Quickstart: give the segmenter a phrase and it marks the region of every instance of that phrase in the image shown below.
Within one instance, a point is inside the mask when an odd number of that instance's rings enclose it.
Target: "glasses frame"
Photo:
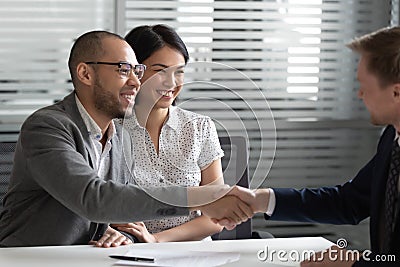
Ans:
[[[119,74],[124,77],[128,77],[129,75],[122,72],[122,66],[125,65],[129,65],[130,67],[130,71],[129,73],[133,71],[135,75],[139,80],[142,78],[147,67],[143,64],[139,64],[133,65],[131,63],[123,61],[119,62],[110,62],[94,61],[91,61],[87,62],[83,62],[86,64],[105,65],[110,65],[117,66]]]

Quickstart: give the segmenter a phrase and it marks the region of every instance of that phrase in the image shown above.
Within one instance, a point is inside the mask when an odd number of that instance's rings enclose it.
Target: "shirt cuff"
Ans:
[[[276,203],[276,199],[273,189],[269,188],[268,191],[269,189],[269,200],[267,209],[266,214],[266,215],[271,216],[273,213],[275,209]]]

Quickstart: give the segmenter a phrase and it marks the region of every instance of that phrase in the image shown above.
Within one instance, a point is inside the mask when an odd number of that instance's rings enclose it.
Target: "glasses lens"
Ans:
[[[119,73],[124,76],[128,77],[132,69],[131,65],[128,63],[120,63],[119,69]]]
[[[135,75],[139,78],[137,79],[141,79],[143,77],[145,69],[146,69],[146,66],[142,64],[137,64],[139,65],[135,65],[134,69]]]

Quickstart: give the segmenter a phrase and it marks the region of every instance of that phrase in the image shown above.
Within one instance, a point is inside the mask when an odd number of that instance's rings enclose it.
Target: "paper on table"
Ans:
[[[240,253],[222,252],[188,251],[178,250],[164,250],[144,249],[139,249],[135,248],[137,249],[131,250],[124,256],[144,257],[151,258],[155,259],[154,263],[131,261],[121,260],[115,263],[115,265],[130,266],[181,266],[186,267],[188,266],[203,267],[217,266],[232,262],[238,261],[240,257]]]

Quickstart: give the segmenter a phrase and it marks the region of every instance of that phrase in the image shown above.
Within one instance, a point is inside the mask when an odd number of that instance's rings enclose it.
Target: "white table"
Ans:
[[[265,239],[233,240],[211,241],[181,242],[176,242],[152,244],[148,243],[136,244],[114,248],[97,248],[90,246],[65,246],[43,247],[5,248],[0,248],[0,266],[9,267],[68,267],[72,267],[76,266],[83,267],[95,267],[112,266],[118,261],[107,256],[113,254],[125,254],[129,249],[142,248],[160,250],[164,249],[185,250],[201,251],[224,252],[236,252],[240,253],[240,260],[223,266],[282,266],[265,261],[260,261],[257,256],[258,250],[264,250],[267,245],[270,253],[273,250],[278,251],[282,250],[295,256],[296,250],[299,254],[306,250],[310,250],[319,251],[327,248],[333,244],[329,241],[320,237],[306,237],[302,238],[287,238]],[[278,261],[276,254],[274,261],[286,266],[291,265],[286,262]],[[293,263],[289,258],[289,262]]]

